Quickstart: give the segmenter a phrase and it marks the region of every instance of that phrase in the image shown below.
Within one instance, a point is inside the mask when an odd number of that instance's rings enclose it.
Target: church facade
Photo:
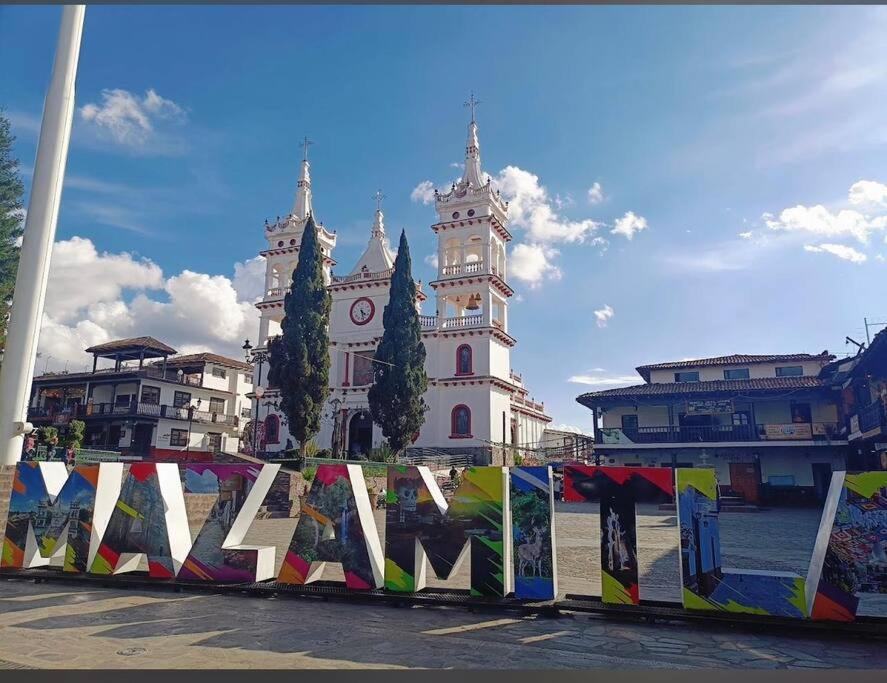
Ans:
[[[424,399],[429,411],[413,446],[449,454],[471,454],[476,464],[505,463],[509,448],[541,442],[543,430],[550,421],[542,404],[531,399],[520,375],[512,370],[510,354],[517,341],[509,334],[508,303],[514,292],[507,282],[508,205],[481,170],[477,123],[472,118],[469,127],[463,178],[444,193],[435,191],[437,221],[430,227],[437,237],[437,274],[427,294],[420,289],[417,301],[426,353],[427,390]],[[377,207],[367,247],[347,275],[334,274],[336,235],[317,222],[318,237],[325,259],[324,275],[332,298],[330,321],[330,390],[316,446],[349,457],[365,456],[385,441],[380,428],[370,417],[367,395],[373,380],[373,355],[383,333],[382,313],[387,303],[394,259],[385,230],[381,205]],[[268,339],[280,333],[284,297],[297,262],[302,233],[312,208],[310,166],[304,155],[292,214],[264,227],[268,248],[260,253],[266,260],[265,296],[256,304],[261,313],[258,351],[266,349]],[[276,406],[278,391],[268,386],[253,410],[259,425],[259,451],[269,456],[295,445]],[[255,383],[267,386],[267,363]],[[430,309],[433,302],[433,314],[422,315],[423,304]]]

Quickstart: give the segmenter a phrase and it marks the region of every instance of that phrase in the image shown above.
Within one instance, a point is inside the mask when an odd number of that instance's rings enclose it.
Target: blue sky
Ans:
[[[151,333],[185,350],[206,346],[231,355],[256,328],[250,301],[256,290],[263,220],[291,210],[302,136],[310,135],[315,212],[339,236],[338,271],[349,271],[369,236],[376,189],[384,190],[388,232],[408,231],[416,278],[432,280],[434,210],[414,190],[427,180],[443,188],[460,173],[468,117],[462,104],[472,89],[482,102],[478,112],[484,169],[507,188],[515,216],[511,282],[518,294],[510,308],[513,365],[557,422],[589,428],[590,416],[574,399],[581,392],[625,383],[641,363],[733,353],[846,351],[844,336],[864,337],[863,317],[887,322],[887,306],[882,301],[887,235],[887,12],[881,7],[134,7],[90,6],[87,11],[77,88],[77,107],[41,349],[47,367],[83,366],[79,349],[110,336]],[[18,136],[17,152],[29,178],[60,17],[60,7],[0,7],[0,99]]]

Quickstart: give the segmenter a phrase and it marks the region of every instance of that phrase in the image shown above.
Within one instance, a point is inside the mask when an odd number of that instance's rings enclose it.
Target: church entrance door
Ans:
[[[357,456],[368,457],[372,444],[372,433],[373,423],[369,411],[360,411],[352,416],[349,423],[348,436],[348,448],[347,450],[349,458]]]

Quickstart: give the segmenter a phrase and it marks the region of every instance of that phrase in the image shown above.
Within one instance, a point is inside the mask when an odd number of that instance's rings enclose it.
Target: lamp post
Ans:
[[[253,379],[254,390],[253,393],[256,397],[253,415],[253,423],[254,427],[252,436],[253,456],[256,457],[256,449],[260,400],[264,394],[265,390],[261,385],[262,379],[262,368],[264,363],[268,358],[268,353],[266,349],[255,349],[250,343],[249,339],[246,339],[242,347],[244,351],[246,362],[254,366],[256,373]]]
[[[190,441],[192,430],[193,416],[195,408],[193,404],[189,403],[188,410],[189,425],[188,430],[188,436],[186,446],[186,452],[190,451]],[[201,398],[198,398],[196,402],[196,409],[199,410],[202,400]],[[180,374],[183,371],[179,370]]]

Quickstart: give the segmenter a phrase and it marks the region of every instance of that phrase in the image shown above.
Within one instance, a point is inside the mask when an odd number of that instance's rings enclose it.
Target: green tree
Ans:
[[[426,406],[423,399],[427,386],[425,367],[426,350],[421,338],[421,329],[417,307],[417,289],[411,273],[411,258],[405,232],[402,231],[390,287],[389,300],[383,312],[384,333],[375,354],[374,382],[368,393],[369,406],[374,421],[380,425],[391,449],[397,456],[411,442],[424,423]]]
[[[331,301],[324,280],[322,251],[317,238],[317,231],[313,216],[309,215],[301,240],[298,263],[293,275],[291,286],[284,300],[284,318],[281,325],[282,331],[279,342],[272,345],[269,361],[269,383],[280,389],[280,407],[287,421],[290,434],[300,443],[300,455],[304,458],[310,441],[319,432],[321,413],[328,393],[329,373],[328,328]]]
[[[82,420],[71,420],[69,424],[65,444],[67,446],[72,447],[76,450],[80,450],[84,438],[86,425]]]
[[[0,109],[0,350],[5,348],[6,330],[15,282],[20,250],[17,242],[23,233],[22,199],[25,189],[18,172],[19,161],[11,155],[15,138],[11,133],[10,122]]]

